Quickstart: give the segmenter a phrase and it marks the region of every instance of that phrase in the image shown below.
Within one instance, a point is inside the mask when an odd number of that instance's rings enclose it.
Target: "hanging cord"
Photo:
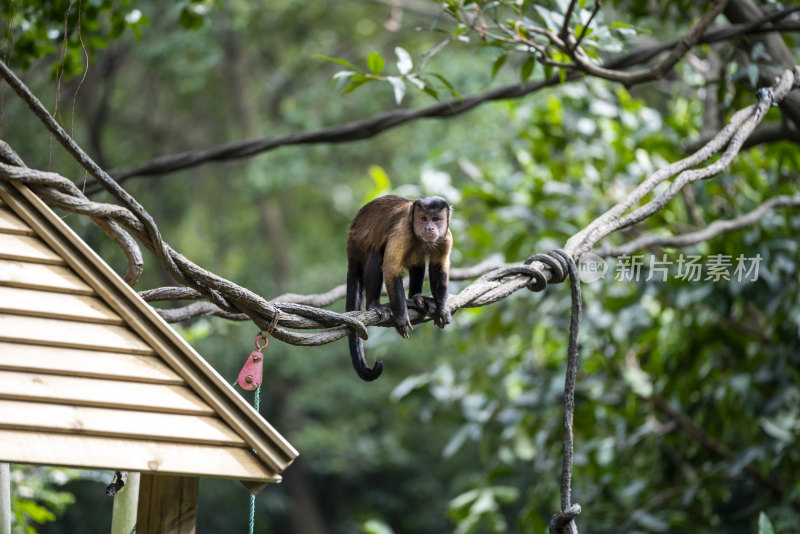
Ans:
[[[249,534],[254,534],[255,516],[255,506],[256,496],[251,492],[249,502]],[[265,339],[269,337],[275,328],[277,324],[280,311],[276,309],[276,311],[266,332],[264,335]],[[260,414],[260,409],[261,383],[256,387],[253,404],[255,411]],[[254,450],[254,454],[258,453]],[[259,331],[259,336],[262,334]]]
[[[581,511],[580,504],[571,504],[571,485],[573,458],[573,438],[574,392],[579,361],[579,352],[578,339],[581,315],[581,300],[580,283],[575,262],[569,254],[560,248],[543,254],[536,254],[527,259],[524,264],[529,265],[535,261],[545,264],[550,268],[552,275],[550,283],[561,283],[569,274],[571,294],[571,312],[569,334],[567,366],[564,389],[564,411],[563,456],[561,480],[561,511],[551,517],[549,524],[549,534],[579,534],[574,519]],[[527,287],[532,291],[542,291],[548,284],[543,274],[533,276]]]
[[[255,510],[256,498],[255,494],[251,493],[249,501],[249,534],[254,534],[255,516]],[[254,401],[254,409],[260,413],[260,403],[261,385],[260,383],[255,392]]]

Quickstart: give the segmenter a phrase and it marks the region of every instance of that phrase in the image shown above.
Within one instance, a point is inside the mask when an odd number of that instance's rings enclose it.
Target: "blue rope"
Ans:
[[[255,495],[251,493],[250,495],[249,514],[249,534],[254,534],[255,516]],[[254,398],[254,407],[256,411],[260,413],[260,398],[261,386],[260,383],[256,390]]]

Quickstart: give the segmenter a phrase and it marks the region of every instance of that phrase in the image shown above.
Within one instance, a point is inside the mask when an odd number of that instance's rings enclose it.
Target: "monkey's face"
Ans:
[[[414,232],[418,238],[427,243],[435,243],[445,236],[448,229],[448,212],[447,208],[435,211],[424,210],[419,208],[414,210]]]

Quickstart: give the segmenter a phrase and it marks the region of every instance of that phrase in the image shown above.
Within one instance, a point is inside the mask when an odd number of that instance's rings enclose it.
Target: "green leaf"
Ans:
[[[179,19],[181,26],[187,29],[196,30],[203,26],[205,19],[205,11],[197,6],[190,5],[183,8],[181,11]]]
[[[457,91],[451,83],[441,75],[434,73],[429,74],[435,77],[441,81],[453,95],[460,99],[462,98],[461,94]]]
[[[535,59],[533,56],[529,56],[523,63],[521,67],[520,72],[521,81],[524,85],[531,76],[535,63]]]
[[[433,88],[429,85],[426,84],[423,90],[426,93],[438,101],[439,99],[438,92]]]
[[[350,77],[350,83],[344,91],[345,94],[349,93],[353,91],[362,85],[370,81],[372,81],[363,74],[355,74]]]
[[[382,521],[374,519],[369,519],[362,525],[362,529],[364,533],[369,534],[394,534],[393,529],[388,525]]]
[[[371,52],[367,59],[367,65],[371,72],[375,74],[379,74],[383,70],[384,64],[384,59],[381,55],[376,52]]]
[[[363,71],[358,67],[345,59],[321,55],[314,55],[311,59],[317,59],[337,63],[345,66],[358,72]]]
[[[373,179],[375,183],[376,189],[382,191],[387,190],[391,187],[391,183],[389,178],[387,174],[383,168],[377,165],[374,165],[370,167],[368,172]]]
[[[504,53],[497,58],[492,65],[491,77],[492,81],[496,76],[501,67],[505,64],[508,56]]]

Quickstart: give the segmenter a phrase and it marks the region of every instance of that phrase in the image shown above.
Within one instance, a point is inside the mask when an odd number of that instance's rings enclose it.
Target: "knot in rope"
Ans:
[[[534,262],[539,262],[545,264],[550,268],[552,275],[550,281],[552,283],[559,283],[563,282],[570,271],[570,263],[574,266],[574,262],[570,255],[560,248],[547,252],[533,255],[526,259],[522,265],[529,266]],[[527,284],[527,288],[534,292],[543,291],[547,286],[548,282],[544,275],[540,270],[531,267],[523,274],[527,274],[531,277],[531,281]]]
[[[574,522],[574,518],[581,513],[581,506],[578,504],[572,504],[567,510],[554,514],[551,518],[549,524],[549,534],[577,534],[577,527]]]

